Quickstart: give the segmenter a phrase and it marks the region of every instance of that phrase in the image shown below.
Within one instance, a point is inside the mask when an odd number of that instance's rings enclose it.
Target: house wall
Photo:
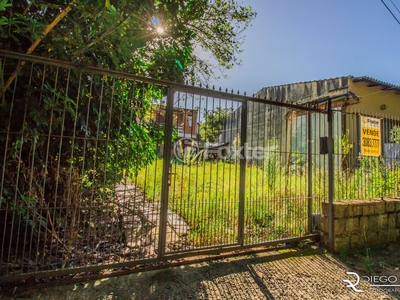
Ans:
[[[350,105],[345,110],[349,112],[354,112],[367,111],[376,115],[383,114],[391,115],[396,116],[400,116],[400,94],[396,94],[391,90],[382,90],[382,86],[368,87],[367,82],[354,82],[351,78],[349,81],[349,90],[359,96],[360,100],[358,103]],[[388,107],[386,110],[382,110],[380,107],[384,104]]]
[[[356,167],[359,162],[359,155],[361,151],[360,139],[360,120],[359,114],[374,117],[380,118],[382,123],[381,137],[382,143],[382,155],[384,155],[383,148],[383,144],[386,144],[390,142],[390,131],[397,123],[395,121],[400,119],[400,95],[396,95],[393,90],[382,90],[382,86],[368,87],[368,82],[354,82],[353,79],[349,79],[349,90],[360,98],[358,102],[347,106],[343,108],[344,112],[349,113],[344,116],[344,123],[343,125],[348,132],[349,142],[354,145],[346,161],[350,167]],[[380,107],[385,104],[387,108],[383,111]]]
[[[181,130],[181,137],[189,137],[195,139],[197,138],[198,130],[198,112],[195,110],[179,108],[174,108],[173,115],[173,125],[178,126]],[[155,110],[153,113],[153,120],[159,124],[165,124],[165,107],[162,107],[162,109]],[[192,119],[192,123],[190,126],[189,117],[190,115]]]
[[[178,127],[179,133],[178,138],[190,138],[194,140],[198,140],[198,112],[197,110],[178,108],[174,108],[173,115],[173,125]],[[153,111],[153,120],[161,125],[165,125],[166,111],[166,107],[162,107],[159,109]],[[159,155],[163,156],[164,152],[164,144],[162,144],[157,151]],[[177,157],[173,148],[171,150],[171,157]],[[189,115],[192,119],[192,124],[189,124]]]
[[[182,126],[185,137],[189,137],[193,139],[196,139],[197,135],[197,111],[191,110],[183,110],[178,112],[174,112],[174,117],[176,114],[177,118],[177,122],[178,126]],[[190,116],[192,120],[191,123],[193,124],[189,124],[189,120]]]

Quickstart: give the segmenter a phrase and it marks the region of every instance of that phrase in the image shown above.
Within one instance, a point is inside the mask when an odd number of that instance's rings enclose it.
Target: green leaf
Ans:
[[[9,22],[8,18],[4,16],[3,15],[0,19],[0,26],[8,24]]]
[[[177,59],[175,59],[175,61],[178,66],[181,70],[185,70],[184,69],[181,62]]]
[[[108,9],[110,12],[115,13],[117,12],[116,8],[112,5],[110,5],[109,4]]]
[[[5,11],[7,7],[12,7],[12,4],[7,2],[9,1],[7,0],[0,0],[0,11]]]

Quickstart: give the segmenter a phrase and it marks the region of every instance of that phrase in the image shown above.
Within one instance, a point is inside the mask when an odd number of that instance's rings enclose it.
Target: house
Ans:
[[[198,115],[198,111],[193,109],[181,108],[174,107],[173,112],[173,123],[178,131],[178,139],[185,138],[189,140],[198,140],[198,126],[197,121]],[[152,118],[157,124],[161,125],[165,125],[166,107],[164,106],[157,106],[152,112],[153,117]],[[164,144],[162,144],[158,150],[160,155],[162,156],[164,152]],[[175,157],[174,149],[172,149],[172,157]]]
[[[341,139],[345,136],[348,143],[352,145],[346,164],[355,165],[360,154],[374,156],[388,155],[392,146],[391,133],[393,128],[400,125],[400,86],[384,82],[368,77],[343,76],[335,78],[288,84],[263,88],[255,94],[256,98],[266,99],[281,102],[325,108],[329,99],[331,99],[334,113],[334,122],[335,152],[341,154]],[[290,109],[265,105],[255,102],[249,102],[247,109],[247,143],[252,147],[269,147],[274,140],[280,140],[276,146],[281,152],[294,153],[305,156],[307,152],[307,136],[308,124],[311,124],[310,129],[314,138],[313,143],[313,153],[318,153],[320,145],[317,137],[328,136],[328,126],[326,115],[314,113],[309,122],[306,111],[295,111]],[[225,121],[223,134],[219,137],[219,142],[233,142],[235,135],[240,132],[241,106]],[[282,158],[283,162],[293,158],[289,155]]]

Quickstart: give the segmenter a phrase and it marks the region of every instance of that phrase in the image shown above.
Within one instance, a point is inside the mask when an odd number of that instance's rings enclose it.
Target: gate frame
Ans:
[[[263,242],[255,244],[246,245],[244,242],[244,219],[245,197],[246,169],[246,159],[240,159],[239,192],[238,231],[238,241],[234,244],[219,246],[219,245],[193,249],[181,250],[170,252],[165,252],[166,240],[167,219],[169,187],[168,183],[171,175],[169,168],[171,160],[173,113],[174,98],[175,92],[183,92],[232,101],[240,102],[242,105],[240,129],[241,127],[241,145],[244,152],[244,146],[247,140],[247,103],[251,102],[271,105],[277,107],[282,107],[307,112],[307,117],[313,112],[328,115],[328,122],[331,129],[328,145],[329,155],[328,153],[329,198],[333,204],[333,186],[334,178],[333,149],[334,145],[333,140],[333,121],[331,105],[331,99],[325,99],[328,103],[328,107],[327,111],[323,110],[318,105],[306,106],[275,101],[271,99],[251,97],[244,95],[237,94],[205,88],[160,81],[167,83],[166,120],[165,118],[166,130],[164,144],[164,148],[169,150],[164,151],[163,162],[163,172],[161,200],[160,222],[159,239],[159,246],[157,259],[161,261],[164,259],[178,259],[198,255],[210,255],[233,251],[237,251],[278,244],[295,242],[307,239],[319,238],[320,234],[313,234],[312,195],[312,172],[308,172],[309,179],[307,208],[308,212],[308,234],[301,237],[297,237]],[[308,157],[312,156],[311,151],[312,140],[311,131],[309,128],[307,140]],[[312,169],[311,164],[308,164],[308,170]],[[333,218],[330,218],[329,222],[333,223]],[[311,122],[311,117],[308,117],[308,122]]]

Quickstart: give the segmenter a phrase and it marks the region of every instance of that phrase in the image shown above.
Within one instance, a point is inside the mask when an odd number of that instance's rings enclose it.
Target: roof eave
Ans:
[[[380,86],[382,91],[394,91],[395,94],[400,94],[400,86],[399,86],[385,82],[369,77],[365,76],[360,76],[362,77],[353,77],[351,78],[354,83],[363,82],[363,83],[367,83],[367,87],[375,87]]]

